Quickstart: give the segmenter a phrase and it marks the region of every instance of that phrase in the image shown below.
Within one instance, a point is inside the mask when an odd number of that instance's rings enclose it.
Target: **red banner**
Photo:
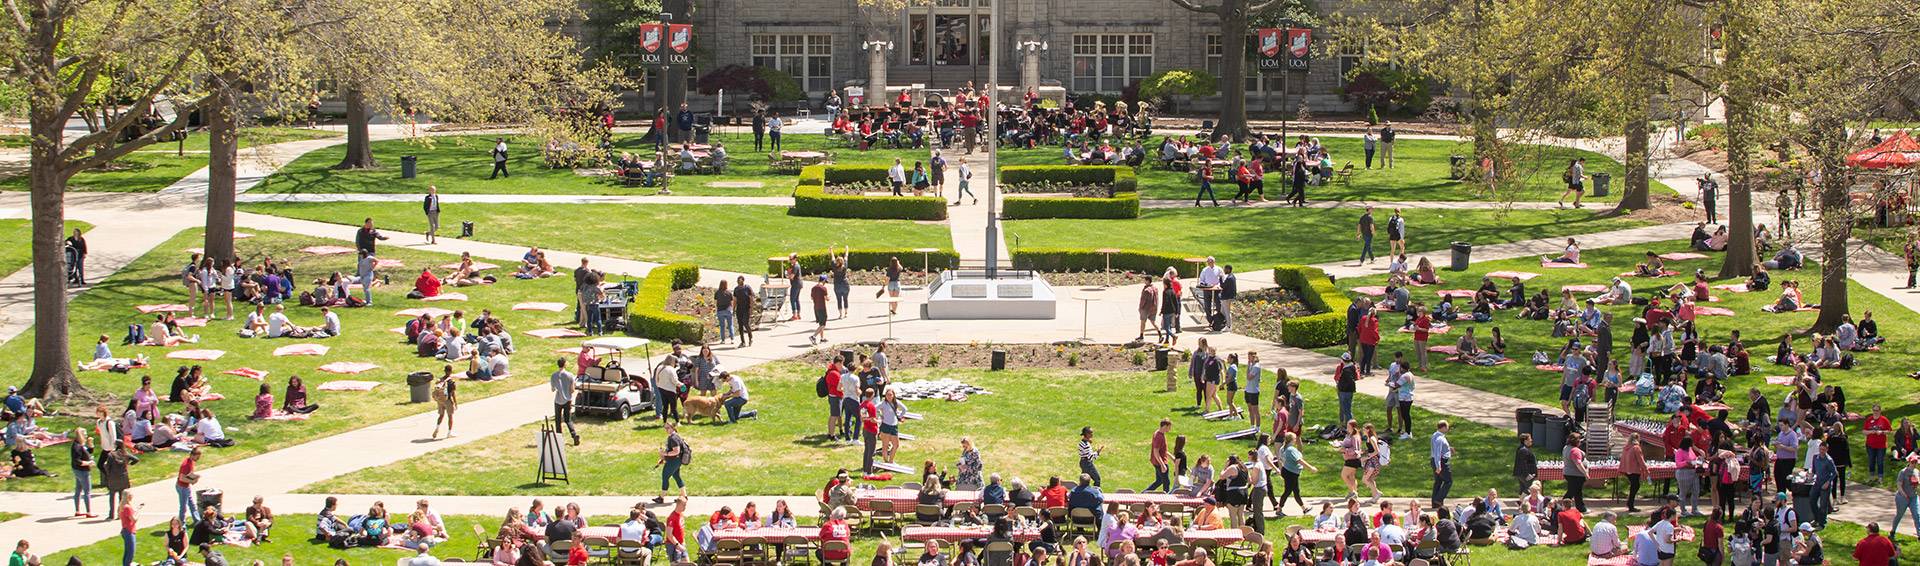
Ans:
[[[1261,28],[1256,30],[1257,51],[1261,56],[1270,58],[1278,56],[1281,50],[1281,38],[1283,34],[1283,30],[1279,28]]]
[[[1287,50],[1290,58],[1303,60],[1309,58],[1309,50],[1311,29],[1303,28],[1290,28],[1286,30]]]
[[[640,45],[645,53],[657,53],[662,43],[662,36],[664,32],[664,24],[658,23],[644,23],[639,25]]]
[[[676,53],[684,53],[689,49],[691,41],[691,24],[668,24],[669,47]]]

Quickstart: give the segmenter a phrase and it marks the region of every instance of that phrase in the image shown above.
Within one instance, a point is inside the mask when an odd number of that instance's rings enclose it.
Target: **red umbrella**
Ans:
[[[1920,142],[1916,142],[1907,132],[1899,131],[1877,145],[1849,155],[1846,160],[1847,165],[1871,169],[1900,168],[1912,168],[1920,164]]]

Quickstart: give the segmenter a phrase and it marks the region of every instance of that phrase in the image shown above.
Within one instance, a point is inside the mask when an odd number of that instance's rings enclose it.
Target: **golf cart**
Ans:
[[[578,412],[608,414],[619,420],[626,420],[632,413],[652,410],[651,391],[644,366],[650,355],[649,341],[643,338],[620,336],[607,336],[586,341],[580,346],[608,353],[599,364],[586,368],[580,378],[577,388],[579,395],[577,406]],[[630,375],[621,362],[624,352],[636,347],[643,348],[642,368]]]

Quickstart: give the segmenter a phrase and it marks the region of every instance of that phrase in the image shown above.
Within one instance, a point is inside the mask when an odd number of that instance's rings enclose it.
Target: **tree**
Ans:
[[[193,44],[203,36],[190,24],[219,8],[192,2],[165,0],[0,0],[12,17],[0,26],[0,53],[7,53],[8,67],[0,72],[0,79],[28,93],[26,102],[31,139],[28,172],[32,218],[35,331],[33,368],[23,391],[29,397],[56,398],[85,392],[74,373],[70,355],[63,241],[65,192],[68,180],[76,173],[99,166],[175,134],[207,100],[189,80],[202,68]],[[65,138],[65,125],[88,105],[106,104],[108,99],[126,108],[99,123],[96,129],[69,142]],[[148,115],[164,107],[175,113],[172,119],[154,123]],[[95,87],[109,84],[111,97],[96,97]]]
[[[1176,5],[1191,11],[1213,15],[1219,18],[1223,57],[1220,84],[1225,87],[1220,91],[1222,99],[1222,109],[1211,136],[1226,136],[1236,141],[1243,140],[1248,133],[1245,91],[1247,41],[1250,21],[1258,17],[1275,15],[1268,12],[1283,12],[1301,22],[1311,18],[1311,7],[1300,0],[1222,0],[1216,5],[1204,6],[1192,0],[1170,0]]]

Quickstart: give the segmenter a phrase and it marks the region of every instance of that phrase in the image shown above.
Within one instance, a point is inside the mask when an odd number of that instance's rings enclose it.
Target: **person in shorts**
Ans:
[[[1573,199],[1572,204],[1574,208],[1582,208],[1581,200],[1584,193],[1584,181],[1585,171],[1584,158],[1571,160],[1564,174],[1564,178],[1567,188],[1560,197],[1558,205],[1564,207],[1566,198],[1571,195]]]
[[[816,324],[816,330],[810,338],[810,343],[819,343],[825,341],[824,333],[826,328],[828,312],[827,304],[830,294],[827,287],[828,283],[828,276],[820,273],[817,277],[817,282],[810,292],[812,301],[814,317]]]

